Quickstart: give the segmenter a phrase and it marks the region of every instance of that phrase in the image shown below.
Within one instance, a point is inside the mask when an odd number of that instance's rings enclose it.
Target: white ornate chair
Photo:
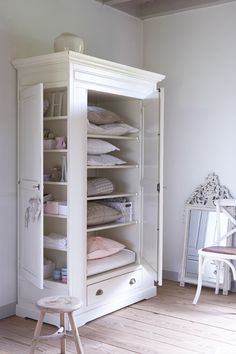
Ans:
[[[236,232],[236,199],[229,198],[231,199],[219,199],[215,201],[217,214],[216,219],[216,238],[215,243],[213,246],[200,249],[198,252],[199,257],[198,270],[198,281],[196,294],[193,301],[193,304],[197,304],[200,296],[202,285],[202,281],[205,267],[208,262],[215,262],[217,267],[215,294],[219,294],[220,278],[220,269],[222,264],[226,264],[232,271],[233,278],[236,282],[236,271],[235,267],[232,262],[234,259],[236,262],[236,247],[232,247],[232,240],[230,243],[226,242],[226,246],[221,246],[222,240],[229,240]],[[220,218],[222,212],[228,219],[228,230],[225,234],[221,235],[221,231]],[[223,284],[223,288],[227,293],[229,279],[224,278]],[[226,272],[223,273],[226,275]]]

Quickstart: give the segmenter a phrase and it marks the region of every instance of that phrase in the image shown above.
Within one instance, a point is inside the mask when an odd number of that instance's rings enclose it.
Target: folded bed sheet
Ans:
[[[130,264],[134,262],[135,262],[136,257],[135,256],[135,252],[128,249],[124,249],[113,255],[104,258],[92,260],[88,260],[87,263],[87,275],[89,276],[93,275],[107,271]]]

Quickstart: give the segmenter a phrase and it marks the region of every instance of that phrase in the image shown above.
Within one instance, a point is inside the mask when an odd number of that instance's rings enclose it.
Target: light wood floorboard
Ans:
[[[210,354],[236,354],[236,293],[227,296],[215,295],[213,289],[203,289],[199,302],[196,306],[191,304],[197,287],[189,285],[181,288],[178,283],[166,281],[163,286],[158,289],[158,296],[135,304],[93,321],[80,328],[79,330],[85,354],[189,354],[193,353]],[[0,321],[0,354],[27,354],[31,343],[36,321],[13,316]],[[59,343],[54,341],[39,342],[37,349],[37,354],[59,354]],[[75,354],[75,349],[73,341],[67,341],[67,354]],[[49,325],[43,325],[43,334],[48,334],[54,332],[55,328]]]

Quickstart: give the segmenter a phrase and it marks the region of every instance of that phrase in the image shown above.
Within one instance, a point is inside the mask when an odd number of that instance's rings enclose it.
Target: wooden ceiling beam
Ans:
[[[210,6],[230,2],[233,0],[96,0],[101,3],[115,8],[121,11],[131,14],[131,15],[142,19],[163,15],[174,13],[187,10],[201,8],[206,6]]]
[[[129,2],[131,0],[104,0],[101,2],[105,3],[105,4],[110,6],[117,5]]]

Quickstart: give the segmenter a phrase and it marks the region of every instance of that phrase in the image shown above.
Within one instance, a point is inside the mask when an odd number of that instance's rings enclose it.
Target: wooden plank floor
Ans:
[[[227,296],[220,295],[216,296],[213,289],[204,289],[197,306],[192,305],[195,290],[194,286],[188,285],[184,288],[180,287],[178,283],[172,282],[164,282],[163,288],[159,288],[157,297],[140,302],[89,323],[79,329],[80,334],[85,354],[149,354],[153,353],[166,354],[187,354],[194,353],[217,354],[236,354],[236,294],[231,294]],[[0,321],[0,354],[24,354],[28,353],[36,322],[32,320],[14,316]],[[54,354],[59,353],[59,343],[50,341],[43,343],[39,343],[37,353]],[[68,354],[76,354],[73,341],[67,342]],[[44,334],[52,333],[56,329],[49,325],[43,325]]]

